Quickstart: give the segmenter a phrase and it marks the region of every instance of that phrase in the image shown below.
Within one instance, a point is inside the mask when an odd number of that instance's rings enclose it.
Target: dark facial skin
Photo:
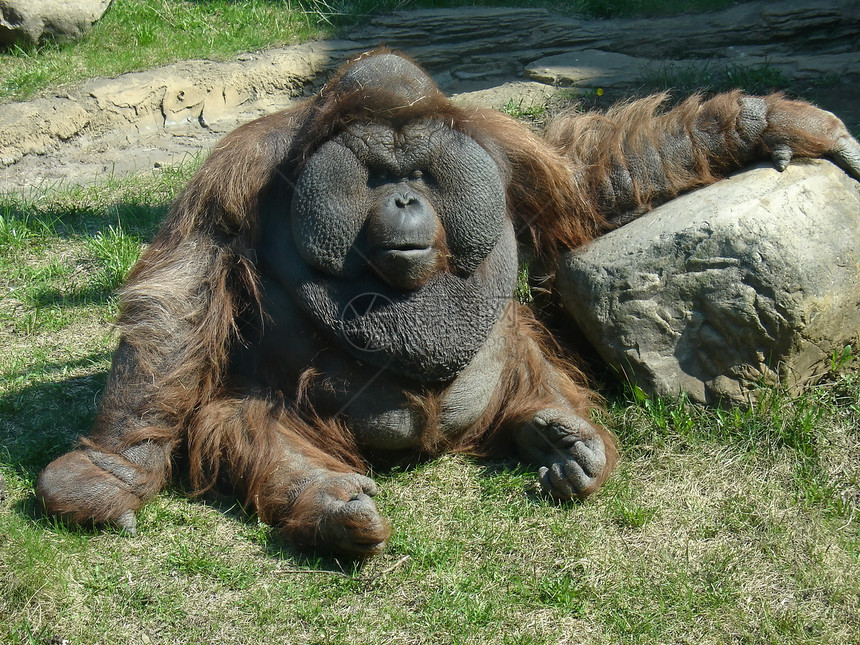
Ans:
[[[398,371],[418,380],[444,381],[458,374],[478,352],[511,296],[516,276],[516,249],[513,233],[506,217],[504,188],[498,167],[488,153],[472,139],[433,120],[411,123],[397,131],[383,124],[360,123],[319,147],[299,176],[291,199],[290,217],[270,217],[260,250],[270,272],[292,293],[301,310],[346,350],[355,354],[357,348],[372,347],[378,351],[356,357]],[[370,310],[356,305],[367,294],[380,294]]]

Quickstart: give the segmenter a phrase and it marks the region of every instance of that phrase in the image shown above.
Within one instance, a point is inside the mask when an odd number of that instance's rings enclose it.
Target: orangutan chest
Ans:
[[[379,450],[397,450],[422,446],[426,435],[441,432],[443,436],[454,437],[476,422],[486,410],[497,387],[502,371],[503,357],[495,342],[488,342],[463,371],[443,388],[435,392],[380,368],[366,366],[350,360],[319,361],[317,383],[323,385],[314,391],[315,405],[321,411],[345,420],[358,443]]]
[[[237,354],[234,369],[281,392],[287,402],[295,400],[299,406],[308,405],[319,415],[344,421],[359,444],[380,450],[397,450],[420,446],[426,434],[440,432],[445,436],[455,436],[477,421],[487,408],[497,387],[505,360],[506,316],[501,314],[485,333],[486,338],[472,359],[453,378],[441,383],[414,380],[389,367],[384,360],[363,361],[355,356],[374,352],[374,346],[359,347],[347,352],[296,308],[291,298],[276,283],[263,278],[270,319],[288,322],[268,327],[260,344]]]

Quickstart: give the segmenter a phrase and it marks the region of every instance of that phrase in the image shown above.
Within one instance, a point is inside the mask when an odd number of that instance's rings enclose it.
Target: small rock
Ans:
[[[0,0],[0,45],[23,44],[35,44],[46,38],[61,40],[78,38],[90,30],[93,24],[100,19],[113,0]]]
[[[458,105],[484,107],[502,110],[512,101],[519,107],[523,108],[545,105],[558,94],[560,90],[542,83],[524,81],[506,82],[494,87],[481,90],[456,94],[451,96],[452,101]]]
[[[617,53],[589,49],[580,51],[575,51],[542,58],[526,66],[525,73],[530,79],[553,85],[587,87],[587,88],[632,86],[641,83],[643,71],[653,63],[649,60]]]

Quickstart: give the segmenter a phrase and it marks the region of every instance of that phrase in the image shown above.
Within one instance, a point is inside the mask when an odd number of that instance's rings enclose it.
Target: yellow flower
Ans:
[[[604,92],[603,89],[604,88],[597,88],[596,92],[597,96],[602,96]]]

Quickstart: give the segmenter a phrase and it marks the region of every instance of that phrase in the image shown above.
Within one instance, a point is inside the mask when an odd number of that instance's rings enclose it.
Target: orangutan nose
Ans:
[[[398,187],[384,199],[380,207],[371,214],[368,231],[371,254],[370,263],[374,270],[386,281],[394,286],[406,288],[416,288],[426,282],[436,269],[440,253],[435,245],[439,232],[440,222],[433,209],[422,195],[405,187]]]

